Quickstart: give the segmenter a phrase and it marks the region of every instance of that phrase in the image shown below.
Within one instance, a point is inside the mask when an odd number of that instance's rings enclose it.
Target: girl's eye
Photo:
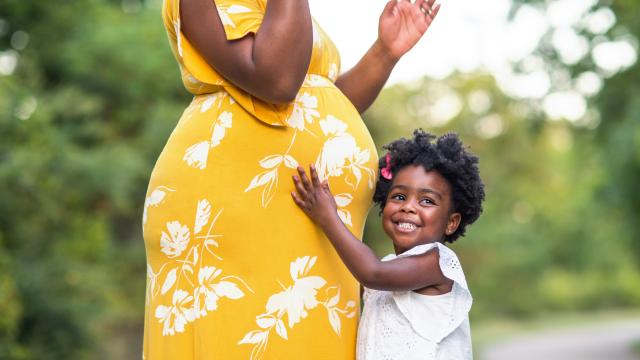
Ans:
[[[403,200],[405,199],[404,195],[400,194],[394,194],[389,198],[396,200]]]
[[[420,201],[421,204],[426,205],[430,205],[434,204],[430,199],[426,198]]]

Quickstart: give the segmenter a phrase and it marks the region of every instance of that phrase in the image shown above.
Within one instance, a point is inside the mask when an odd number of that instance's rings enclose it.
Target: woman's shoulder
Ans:
[[[257,15],[263,15],[266,9],[266,2],[263,0],[215,0],[215,4],[222,22],[225,27],[235,28],[236,26],[234,18],[240,18],[248,16],[253,18]],[[163,17],[166,22],[172,23],[180,18],[180,0],[164,0],[162,9]]]

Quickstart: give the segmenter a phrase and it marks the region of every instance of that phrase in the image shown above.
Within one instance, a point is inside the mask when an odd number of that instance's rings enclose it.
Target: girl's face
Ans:
[[[382,214],[382,222],[384,231],[393,241],[395,250],[397,254],[404,252],[415,246],[423,244],[443,241],[445,234],[452,234],[457,228],[461,219],[461,214],[453,212],[453,203],[450,184],[438,171],[427,171],[420,165],[411,165],[401,169],[395,174]]]

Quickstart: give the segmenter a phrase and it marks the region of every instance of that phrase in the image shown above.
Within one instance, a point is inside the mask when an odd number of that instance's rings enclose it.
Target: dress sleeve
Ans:
[[[184,36],[181,32],[180,7],[180,0],[166,0],[164,8],[164,22],[169,31],[170,35],[174,40],[181,63],[195,78],[204,83],[222,85],[226,83],[222,77],[213,69],[209,65],[195,48]],[[231,40],[239,39],[251,33],[255,34],[260,27],[265,10],[260,0],[211,0],[216,6],[225,31],[226,39]]]
[[[440,243],[431,243],[417,246],[397,256],[398,258],[403,257],[422,254],[432,249],[437,247],[439,252],[439,265],[444,276],[450,279],[454,282],[451,292],[451,297],[452,301],[449,314],[443,314],[447,316],[446,327],[438,332],[437,338],[431,340],[438,343],[462,324],[468,316],[473,300],[470,292],[468,288],[465,276],[457,256],[451,249]],[[412,302],[412,297],[407,294],[409,292],[394,292],[394,299],[398,307],[412,325],[415,330],[420,333],[421,324],[413,323],[418,321],[412,314],[411,307],[417,305]],[[425,334],[420,335],[427,337]]]
[[[293,109],[293,104],[268,104],[256,98],[236,87],[215,71],[181,32],[179,5],[181,0],[165,0],[163,12],[164,22],[181,66],[189,74],[202,83],[221,86],[233,97],[238,104],[259,120],[269,125],[276,126],[284,126],[289,115]],[[210,0],[215,2],[221,18],[227,39],[231,40],[241,38],[251,33],[256,33],[261,25],[265,8],[263,0]]]
[[[234,40],[239,39],[249,34],[256,34],[261,24],[265,10],[262,5],[258,0],[215,0],[219,15],[224,27],[226,34],[227,40]]]

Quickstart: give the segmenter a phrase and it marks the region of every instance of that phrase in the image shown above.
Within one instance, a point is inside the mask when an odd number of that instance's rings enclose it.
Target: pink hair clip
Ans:
[[[386,166],[385,167],[381,169],[381,173],[382,177],[388,180],[391,180],[393,175],[391,169],[391,165],[390,163],[391,157],[389,153],[387,153],[385,158],[386,162]]]

